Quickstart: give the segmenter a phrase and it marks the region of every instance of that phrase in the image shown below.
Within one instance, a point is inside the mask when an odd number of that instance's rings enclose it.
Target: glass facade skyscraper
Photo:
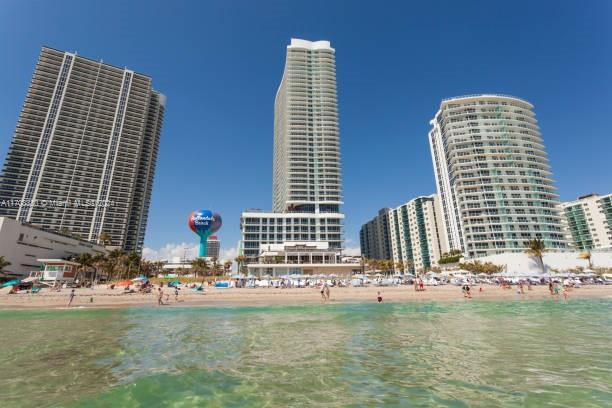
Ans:
[[[340,251],[344,245],[343,233],[342,190],[335,62],[335,51],[328,41],[309,41],[293,38],[287,48],[286,61],[282,79],[276,95],[274,111],[274,132],[272,212],[246,211],[242,213],[241,222],[242,238],[240,252],[250,260],[254,260],[261,254],[263,245],[302,242],[326,243],[330,251]]]

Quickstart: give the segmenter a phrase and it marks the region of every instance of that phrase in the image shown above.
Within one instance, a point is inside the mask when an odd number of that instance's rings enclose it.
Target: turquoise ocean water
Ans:
[[[491,407],[495,406],[612,407],[612,300],[574,300],[567,303],[547,301],[348,304],[297,307],[293,306],[214,308],[141,308],[110,310],[0,311],[0,406],[5,407],[307,407],[371,407],[390,406]]]

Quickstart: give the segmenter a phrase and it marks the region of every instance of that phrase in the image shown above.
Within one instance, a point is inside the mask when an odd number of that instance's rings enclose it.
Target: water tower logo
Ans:
[[[199,211],[195,211],[190,214],[188,222],[190,229],[197,234],[200,238],[199,253],[199,257],[205,257],[207,252],[207,241],[208,237],[218,231],[223,223],[220,215],[209,210],[201,210]]]

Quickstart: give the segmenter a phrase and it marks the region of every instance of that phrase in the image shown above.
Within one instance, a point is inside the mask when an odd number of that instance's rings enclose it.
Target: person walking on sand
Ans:
[[[378,291],[377,295],[377,299],[378,303],[382,303],[383,302],[383,298],[380,291]]]
[[[161,288],[158,288],[158,306],[164,305],[163,299],[164,293]]]
[[[179,291],[178,287],[175,286],[174,290],[175,300],[177,302],[179,302]]]
[[[464,297],[469,298],[471,298],[470,288],[469,284],[465,284],[464,288],[465,292],[464,293]]]
[[[75,294],[75,289],[72,289],[69,296],[69,301],[68,306],[72,306],[71,305],[76,295]]]
[[[320,291],[322,298],[322,299],[323,304],[326,300],[325,288],[326,286],[324,282],[321,287]]]
[[[330,292],[329,285],[326,284],[325,287],[325,293],[326,301],[329,301],[330,299]]]
[[[553,295],[553,284],[552,279],[549,279],[549,283],[548,285],[550,294]]]

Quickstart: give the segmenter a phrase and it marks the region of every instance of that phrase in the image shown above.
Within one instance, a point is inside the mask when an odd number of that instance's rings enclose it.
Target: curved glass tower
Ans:
[[[469,258],[513,251],[524,251],[527,241],[537,238],[541,238],[549,249],[565,249],[567,244],[558,207],[559,202],[550,166],[532,105],[525,100],[510,96],[489,94],[456,97],[443,100],[439,110],[431,122],[432,130],[428,133],[437,187],[442,204],[442,210],[446,233],[451,249],[461,249]]]

